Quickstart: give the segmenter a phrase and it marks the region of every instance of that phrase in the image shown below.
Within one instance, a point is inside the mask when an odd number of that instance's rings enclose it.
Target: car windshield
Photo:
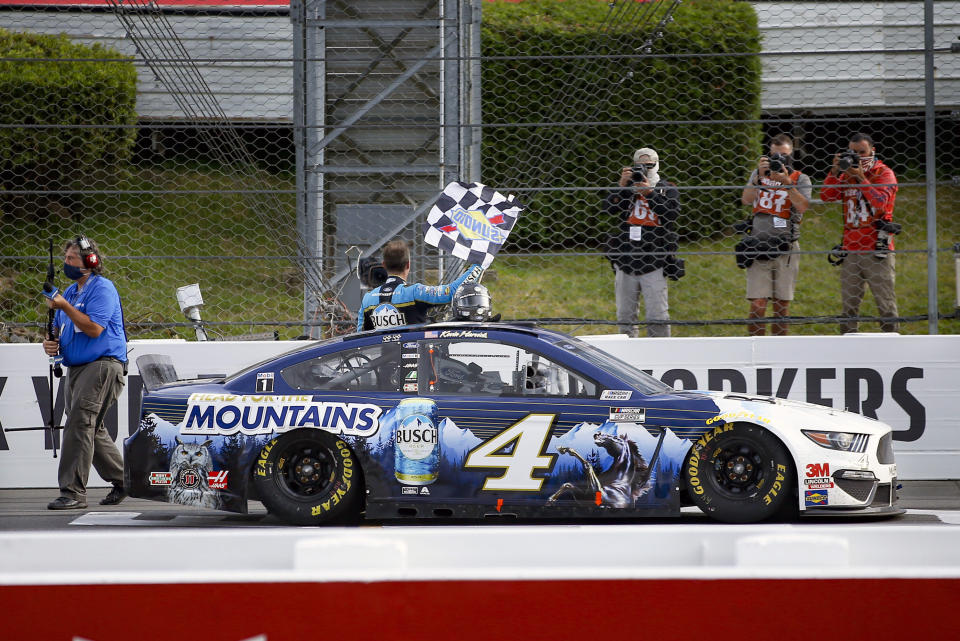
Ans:
[[[598,348],[581,340],[570,337],[569,342],[573,343],[576,353],[596,366],[614,375],[643,393],[649,395],[672,392],[673,388],[633,366]],[[561,341],[562,344],[568,341]]]

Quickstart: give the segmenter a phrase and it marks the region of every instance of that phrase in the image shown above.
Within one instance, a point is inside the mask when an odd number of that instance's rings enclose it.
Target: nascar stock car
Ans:
[[[730,393],[675,390],[642,371],[579,339],[536,327],[493,323],[445,323],[355,334],[311,343],[222,379],[179,380],[170,357],[143,355],[137,362],[145,386],[139,427],[125,442],[125,484],[132,496],[246,513],[248,499],[259,499],[271,514],[290,524],[342,523],[362,514],[373,519],[456,519],[507,515],[522,518],[588,518],[680,515],[680,507],[692,503],[712,518],[726,522],[750,522],[801,515],[898,514],[891,426],[852,413],[795,401]]]

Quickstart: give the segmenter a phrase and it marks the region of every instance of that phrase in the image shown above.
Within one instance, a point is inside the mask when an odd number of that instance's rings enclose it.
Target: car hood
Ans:
[[[885,423],[848,411],[795,400],[772,397],[753,396],[735,393],[713,392],[703,392],[710,396],[721,410],[719,416],[730,422],[737,420],[760,423],[769,422],[783,428],[813,429],[881,435],[891,431],[891,427]]]

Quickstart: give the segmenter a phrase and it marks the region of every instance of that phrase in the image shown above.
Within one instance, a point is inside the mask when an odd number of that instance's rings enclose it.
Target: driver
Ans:
[[[406,325],[424,323],[427,318],[427,311],[433,306],[450,303],[456,290],[464,283],[478,281],[483,269],[477,264],[470,265],[465,273],[449,284],[436,286],[427,286],[419,283],[407,284],[406,280],[410,271],[410,252],[405,240],[396,239],[387,243],[382,251],[383,263],[389,276],[383,284],[364,295],[358,315],[357,331],[398,328]]]
[[[456,291],[452,303],[454,320],[482,322],[491,318],[491,301],[489,293],[486,287],[478,283],[465,283]]]

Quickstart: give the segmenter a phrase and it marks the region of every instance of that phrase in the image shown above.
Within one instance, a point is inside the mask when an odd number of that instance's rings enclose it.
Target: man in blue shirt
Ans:
[[[389,276],[383,284],[364,295],[358,315],[357,331],[392,328],[397,328],[407,325],[423,323],[427,320],[427,312],[433,306],[450,303],[456,290],[465,282],[477,282],[482,274],[482,268],[478,265],[471,265],[465,273],[449,284],[432,286],[415,283],[409,285],[405,282],[411,268],[409,248],[404,240],[392,240],[385,245],[382,253],[384,266]]]
[[[60,295],[55,289],[45,292],[48,307],[56,310],[55,319],[59,339],[44,341],[43,348],[49,356],[60,354],[67,369],[65,388],[65,409],[67,414],[58,473],[60,496],[47,505],[50,510],[83,509],[87,507],[86,487],[91,463],[103,479],[111,483],[114,487],[100,503],[104,505],[116,505],[125,498],[122,455],[103,424],[106,412],[116,401],[124,385],[127,351],[120,298],[113,283],[102,276],[102,263],[97,245],[82,235],[65,244],[63,273],[75,282]]]

